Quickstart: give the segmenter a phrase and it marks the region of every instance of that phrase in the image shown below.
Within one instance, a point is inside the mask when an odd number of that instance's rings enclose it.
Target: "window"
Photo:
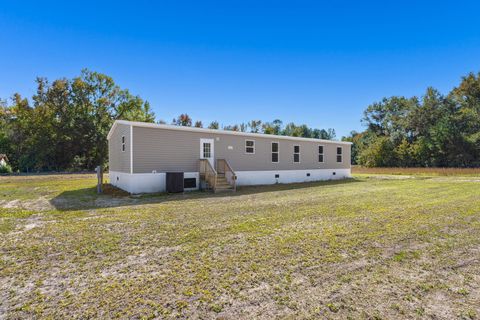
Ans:
[[[272,158],[272,162],[274,163],[278,163],[279,161],[279,144],[276,142],[272,142],[271,146]]]
[[[324,146],[318,146],[318,162],[323,163],[324,161]]]
[[[294,148],[294,155],[293,160],[294,158],[294,163],[299,163],[300,161],[300,147],[299,145],[295,145]]]
[[[125,136],[122,136],[122,140],[121,138],[122,144],[122,152],[125,152]]]
[[[341,163],[342,161],[343,163],[343,153],[342,155],[343,151],[342,147],[337,147],[337,162]]]
[[[204,142],[203,145],[203,158],[211,158],[211,143]]]
[[[254,154],[255,152],[255,141],[253,140],[245,140],[245,152],[249,154]]]

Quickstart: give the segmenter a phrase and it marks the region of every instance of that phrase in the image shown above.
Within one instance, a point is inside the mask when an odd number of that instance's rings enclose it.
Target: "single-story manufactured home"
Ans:
[[[236,186],[302,182],[348,178],[351,174],[351,143],[317,139],[199,128],[117,120],[108,133],[109,161],[109,173],[111,184],[131,193],[148,193],[169,191],[173,188],[179,190],[211,189],[215,191],[226,190],[235,190]]]

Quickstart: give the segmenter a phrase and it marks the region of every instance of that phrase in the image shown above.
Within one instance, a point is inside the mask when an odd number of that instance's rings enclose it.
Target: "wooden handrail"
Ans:
[[[217,176],[217,172],[213,167],[208,159],[200,159],[200,169],[199,171],[201,176],[203,174],[205,177],[205,181],[209,183],[209,184],[212,188],[214,192],[216,192]]]
[[[236,175],[235,173],[229,164],[226,159],[217,159],[217,171],[220,173],[225,174],[225,177],[227,180],[232,186],[235,192],[236,190]],[[227,171],[231,173],[231,178],[232,182],[229,181],[226,175]],[[222,164],[222,166],[219,165]]]

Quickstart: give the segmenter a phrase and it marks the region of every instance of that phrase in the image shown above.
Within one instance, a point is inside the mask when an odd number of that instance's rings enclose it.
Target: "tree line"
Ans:
[[[218,129],[242,132],[259,133],[278,135],[301,137],[323,139],[331,140],[336,138],[335,130],[331,128],[325,129],[312,128],[304,124],[298,125],[292,122],[289,123],[284,126],[282,120],[277,119],[270,122],[264,122],[261,120],[253,120],[237,124],[220,126],[219,121],[213,121],[206,127],[210,129]],[[171,124],[182,126],[190,126],[202,128],[204,127],[202,121],[193,121],[188,114],[182,114],[172,120]],[[160,120],[159,123],[167,123],[164,121]]]
[[[122,89],[107,75],[83,69],[80,75],[71,79],[63,78],[50,82],[45,78],[36,78],[36,92],[29,100],[16,92],[10,100],[0,100],[0,154],[7,154],[10,163],[8,168],[0,168],[2,170],[27,172],[48,171],[70,171],[93,170],[98,164],[106,165],[108,161],[108,151],[107,134],[114,121],[118,119],[135,121],[156,122],[156,117],[148,102],[137,95],[131,94],[128,89]],[[292,123],[283,126],[283,121],[263,122],[259,119],[245,123],[220,126],[217,120],[212,122],[206,127],[216,129],[329,139],[335,138],[335,131],[331,129],[318,129]],[[175,125],[204,127],[201,121],[193,122],[188,114],[182,114],[170,123]],[[166,123],[160,119],[157,123]]]
[[[451,90],[447,95],[443,95],[436,89],[429,87],[422,97],[411,97],[395,96],[383,99],[368,106],[364,113],[362,121],[367,129],[362,132],[353,132],[342,140],[353,142],[352,151],[352,163],[372,167],[476,167],[480,166],[480,73],[476,74],[471,73],[462,78],[459,85]]]

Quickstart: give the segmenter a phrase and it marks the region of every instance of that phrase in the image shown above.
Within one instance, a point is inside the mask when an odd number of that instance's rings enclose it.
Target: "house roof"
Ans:
[[[298,141],[309,141],[314,142],[329,143],[351,145],[351,142],[329,140],[312,138],[295,137],[289,136],[277,135],[258,133],[251,133],[235,131],[216,129],[211,129],[192,127],[181,126],[140,122],[121,120],[116,120],[112,126],[107,136],[109,140],[117,124],[130,125],[134,127],[140,127],[173,130],[196,132],[200,132],[214,134],[235,135],[256,138],[254,137],[265,138],[271,138]]]

